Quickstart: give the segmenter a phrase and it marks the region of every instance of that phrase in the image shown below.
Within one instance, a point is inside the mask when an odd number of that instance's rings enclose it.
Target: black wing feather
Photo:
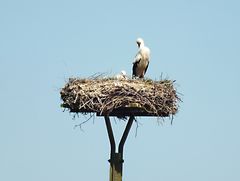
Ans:
[[[148,63],[145,69],[144,73],[145,75],[148,68],[149,64],[149,60]]]
[[[139,59],[139,60],[133,63],[132,72],[132,77],[138,76],[136,74],[136,70],[139,62],[140,62],[141,59]]]

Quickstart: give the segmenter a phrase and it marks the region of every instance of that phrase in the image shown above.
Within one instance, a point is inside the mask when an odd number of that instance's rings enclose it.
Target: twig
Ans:
[[[94,115],[95,114],[90,114],[90,117],[86,120],[81,123],[74,126],[74,130],[76,127],[79,127],[81,131],[85,132],[84,131],[82,128],[82,125],[89,121]]]
[[[138,121],[136,120],[138,119],[134,118],[135,124],[136,122],[135,135],[135,139],[137,136],[139,125],[143,125]]]

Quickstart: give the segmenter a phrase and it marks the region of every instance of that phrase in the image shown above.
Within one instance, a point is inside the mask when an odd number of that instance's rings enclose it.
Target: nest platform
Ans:
[[[136,79],[124,80],[118,80],[114,78],[96,78],[88,79],[74,78],[70,78],[69,80],[61,90],[60,92],[61,98],[63,102],[61,105],[62,107],[67,109],[71,112],[76,113],[95,113],[99,116],[115,116],[119,117],[134,116],[147,116],[168,117],[176,114],[178,110],[178,102],[181,100],[178,96],[174,87],[174,81],[168,80],[155,81],[147,79],[147,80]]]

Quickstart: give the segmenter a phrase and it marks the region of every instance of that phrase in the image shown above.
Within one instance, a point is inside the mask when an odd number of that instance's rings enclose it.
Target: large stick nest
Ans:
[[[119,80],[112,78],[98,78],[86,79],[70,78],[66,85],[60,91],[62,101],[63,99],[62,107],[69,109],[70,112],[79,113],[85,113],[94,112],[98,115],[106,115],[122,117],[131,115],[138,116],[154,116],[165,117],[170,116],[176,114],[178,107],[179,98],[174,87],[174,81],[168,80],[164,80],[158,81],[134,79],[135,80]]]

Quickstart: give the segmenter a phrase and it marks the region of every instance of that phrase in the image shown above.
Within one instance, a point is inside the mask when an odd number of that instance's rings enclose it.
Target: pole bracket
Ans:
[[[118,152],[116,152],[116,145],[112,128],[109,116],[104,116],[109,139],[110,145],[110,159],[108,160],[110,164],[110,181],[122,181],[122,166],[124,161],[123,159],[123,155],[124,145],[125,143],[130,130],[133,122],[135,118],[133,117],[135,116],[130,116],[127,124],[124,131],[118,146]]]

